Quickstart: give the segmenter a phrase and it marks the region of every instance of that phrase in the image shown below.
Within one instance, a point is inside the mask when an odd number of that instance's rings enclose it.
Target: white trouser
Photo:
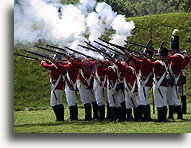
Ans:
[[[103,87],[99,85],[96,79],[94,79],[94,83],[93,87],[95,95],[96,103],[97,101],[98,106],[100,106],[104,105],[104,91]]]
[[[117,93],[117,98],[119,102],[119,104],[120,104],[125,101],[125,95],[124,91],[119,90]]]
[[[131,109],[133,107],[138,107],[139,104],[140,106],[140,101],[137,93],[134,93],[130,94],[129,92],[125,91],[125,101],[126,107],[127,109]]]
[[[140,100],[140,104],[143,105],[148,105],[149,104],[148,101],[148,95],[150,87],[146,86],[143,87],[142,85],[138,85],[138,92]]]
[[[167,106],[166,99],[167,87],[159,86],[159,90],[158,89],[157,87],[153,86],[153,92],[154,98],[154,102],[157,107],[160,107]],[[160,93],[159,91],[160,90]]]
[[[120,105],[117,98],[117,92],[113,89],[111,89],[107,88],[107,94],[108,102],[110,107],[119,107]]]
[[[171,87],[168,87],[167,90],[167,99],[168,105],[175,105],[176,106],[181,105],[179,98],[178,100],[178,96],[177,87],[175,86]]]
[[[57,105],[62,104],[62,94],[63,90],[53,90],[55,91],[51,91],[50,104],[52,106],[53,106]]]
[[[68,106],[75,106],[76,105],[75,92],[75,91],[70,89],[67,83],[66,82],[65,87],[66,98],[67,100]]]
[[[77,86],[79,90],[82,101],[83,104],[92,103],[90,102],[95,102],[96,101],[94,96],[93,95],[95,94],[91,94],[94,92],[89,89],[85,87],[87,86],[83,86],[85,85],[79,80],[77,80]]]

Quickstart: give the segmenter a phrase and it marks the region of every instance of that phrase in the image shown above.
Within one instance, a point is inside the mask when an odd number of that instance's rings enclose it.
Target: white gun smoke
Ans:
[[[28,43],[33,43],[38,42],[39,39],[43,39],[59,45],[62,47],[62,45],[71,47],[82,52],[88,52],[77,45],[80,44],[84,44],[83,41],[88,39],[93,45],[93,41],[98,39],[102,35],[103,35],[106,29],[111,29],[115,30],[115,34],[110,36],[111,42],[120,45],[125,45],[124,40],[131,36],[131,31],[135,28],[134,21],[127,22],[124,15],[117,15],[117,13],[112,10],[111,6],[104,2],[96,2],[96,0],[82,0],[77,4],[71,4],[65,5],[61,4],[59,0],[19,0],[19,4],[15,3],[14,12],[14,43],[16,44],[20,42]],[[97,55],[91,51],[87,54],[95,57]]]

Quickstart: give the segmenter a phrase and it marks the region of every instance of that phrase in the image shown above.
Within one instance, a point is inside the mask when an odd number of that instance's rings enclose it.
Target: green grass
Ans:
[[[28,111],[15,111],[14,114],[14,133],[190,133],[191,131],[190,123],[191,117],[191,113],[184,115],[184,120],[176,120],[177,116],[175,115],[174,114],[175,120],[176,121],[170,121],[166,123],[160,123],[156,122],[157,117],[157,114],[152,114],[153,121],[149,122],[119,122],[97,121],[83,121],[84,117],[84,110],[83,108],[79,108],[79,121],[70,121],[69,118],[69,111],[67,107],[65,110],[65,121],[63,122],[57,122],[55,121],[55,117],[53,111],[50,109],[46,110]]]

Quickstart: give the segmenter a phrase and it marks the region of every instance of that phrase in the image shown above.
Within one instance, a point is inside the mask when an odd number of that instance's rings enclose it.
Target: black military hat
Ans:
[[[153,51],[146,48],[145,48],[144,52],[145,54],[149,54],[149,55],[153,56]]]
[[[179,33],[178,29],[174,29],[172,33],[172,34],[170,42],[170,50],[175,50],[179,51],[179,40],[178,31]]]
[[[179,50],[179,36],[175,35],[174,35],[172,36],[171,37],[171,41],[170,42],[171,46],[171,50]]]
[[[159,49],[157,54],[156,55],[156,56],[160,56],[167,57],[168,53],[168,49],[164,47],[163,47]]]

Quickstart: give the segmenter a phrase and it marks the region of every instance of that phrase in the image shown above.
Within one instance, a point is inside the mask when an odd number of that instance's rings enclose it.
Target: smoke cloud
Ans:
[[[71,4],[65,5],[61,4],[59,0],[20,0],[19,3],[15,3],[14,10],[14,43],[16,44],[20,42],[29,43],[36,43],[39,39],[43,39],[62,46],[63,45],[68,46],[77,50],[84,51],[88,52],[77,45],[82,44],[84,40],[88,40],[93,43],[93,41],[98,39],[102,35],[103,35],[106,29],[111,29],[115,30],[115,34],[110,36],[111,42],[116,44],[123,45],[125,44],[124,41],[127,37],[131,36],[131,32],[135,27],[135,26],[133,21],[128,22],[125,20],[125,16],[115,13],[112,9],[111,6],[104,2],[96,2],[96,0],[82,0],[77,4]],[[92,52],[88,55],[96,54]]]

